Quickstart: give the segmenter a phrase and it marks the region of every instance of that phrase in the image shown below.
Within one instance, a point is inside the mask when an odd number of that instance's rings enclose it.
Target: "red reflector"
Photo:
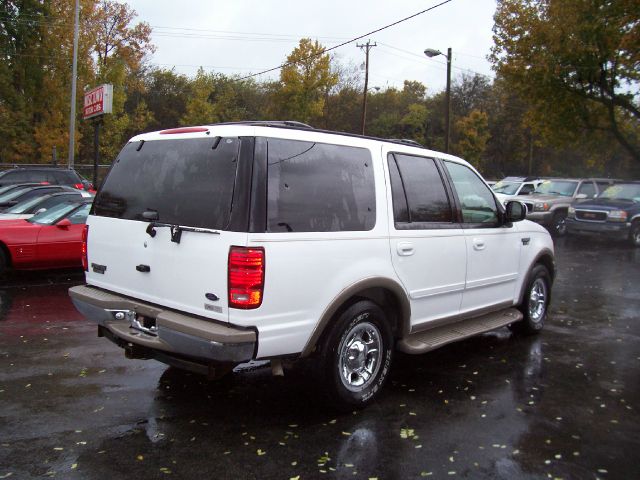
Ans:
[[[88,256],[87,245],[89,226],[85,224],[82,231],[81,255],[82,265],[84,271],[88,271]]]
[[[51,183],[47,181],[41,181],[40,184],[43,185],[48,185]]]
[[[262,302],[264,286],[265,258],[265,253],[263,248],[258,248],[238,247],[232,246],[229,251],[228,268],[228,290],[229,306],[233,308],[246,309],[251,309],[258,308]]]
[[[178,128],[165,130],[158,132],[163,135],[170,134],[179,134],[190,133],[207,132],[209,129],[205,127],[185,127],[181,128]]]
[[[73,185],[75,189],[83,190],[84,188],[83,184],[81,183],[77,183]]]

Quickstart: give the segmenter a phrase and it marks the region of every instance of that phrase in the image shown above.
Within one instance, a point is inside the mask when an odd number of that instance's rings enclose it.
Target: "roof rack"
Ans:
[[[244,121],[226,122],[211,124],[208,126],[223,125],[237,125],[260,126],[283,128],[309,130],[313,130],[314,132],[353,137],[394,143],[426,149],[427,147],[411,139],[383,138],[353,133],[328,130],[326,129],[317,129],[307,124],[301,122],[289,120],[260,120],[258,121]]]
[[[270,120],[266,120],[264,121],[247,121],[225,122],[214,124],[215,125],[241,125],[260,126],[283,127],[287,127],[301,129],[315,129],[311,126],[302,122],[287,120],[282,121],[278,120],[274,121]]]

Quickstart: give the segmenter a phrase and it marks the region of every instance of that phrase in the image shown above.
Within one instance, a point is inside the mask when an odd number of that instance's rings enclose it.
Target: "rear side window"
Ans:
[[[93,215],[132,220],[144,220],[143,211],[157,212],[158,222],[177,225],[216,229],[224,229],[229,222],[240,142],[238,138],[207,138],[203,139],[162,140],[129,143],[122,150],[94,201]]]
[[[370,153],[367,149],[309,142],[275,139],[268,139],[268,174],[267,229],[271,232],[307,232],[362,231],[370,230],[374,227],[376,211],[374,177]]]
[[[397,228],[407,228],[418,229],[431,227],[420,224],[428,223],[449,223],[453,221],[450,203],[441,177],[434,160],[430,158],[399,154],[392,154],[388,158],[391,180],[395,224]],[[412,225],[401,225],[407,223]]]
[[[48,172],[51,179],[50,181],[60,184],[67,185],[75,184],[76,183],[80,183],[80,181],[75,173],[69,170],[61,170],[57,171]]]

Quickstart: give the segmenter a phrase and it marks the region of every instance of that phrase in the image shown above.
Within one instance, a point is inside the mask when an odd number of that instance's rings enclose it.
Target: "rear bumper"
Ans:
[[[254,359],[257,343],[257,335],[255,331],[226,326],[194,316],[173,311],[89,286],[75,286],[68,291],[73,303],[80,313],[110,333],[106,336],[122,347],[133,346],[168,356],[174,355],[187,358],[199,363],[240,363]],[[153,355],[161,359],[163,355]]]
[[[630,227],[631,224],[622,222],[618,223],[608,222],[589,222],[579,221],[572,218],[567,218],[566,221],[567,231],[570,233],[597,234],[601,234],[616,238],[623,239],[629,237]]]

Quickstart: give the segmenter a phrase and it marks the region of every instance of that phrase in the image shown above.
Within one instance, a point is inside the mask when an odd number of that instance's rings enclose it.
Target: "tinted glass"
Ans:
[[[159,222],[175,225],[222,229],[229,223],[240,141],[236,138],[222,138],[218,143],[214,137],[205,139],[159,140],[145,142],[139,150],[140,142],[130,143],[122,150],[94,202],[94,215],[134,220],[144,220],[142,213],[149,210],[157,212]]]
[[[452,162],[444,162],[453,182],[462,208],[463,222],[468,223],[477,223],[496,224],[498,219],[495,199],[489,188],[485,184],[471,169],[464,165]]]
[[[640,202],[640,183],[634,183],[624,184],[616,184],[607,188],[600,196],[600,198],[616,199],[625,200],[629,200],[635,202]]]
[[[26,191],[30,190],[32,188],[30,187],[23,187],[21,188],[14,188],[10,189],[6,193],[0,194],[0,203],[7,202],[13,200],[21,195]]]
[[[4,213],[25,214],[34,213],[37,211],[42,209],[47,210],[53,206],[66,201],[75,199],[80,200],[83,196],[75,194],[66,194],[62,195],[58,195],[48,196],[43,198],[37,197],[27,201],[21,202],[8,210]]]
[[[391,183],[394,218],[395,223],[409,223],[409,217],[407,200],[403,183],[396,163],[394,157],[390,154],[388,157],[388,161]]]
[[[268,182],[267,227],[270,232],[287,232],[363,231],[373,229],[375,222],[375,194],[374,179],[370,153],[366,149],[308,142],[274,139],[268,139]]]
[[[410,223],[423,222],[430,222],[447,223],[452,222],[452,214],[450,205],[441,177],[433,159],[399,154],[394,154],[395,158],[406,194],[406,198],[409,209],[409,219]]]
[[[56,171],[52,171],[49,176],[54,178],[52,180],[59,184],[72,185],[76,183],[81,183],[80,180],[75,173],[69,170],[60,170]]]
[[[584,182],[580,187],[578,191],[578,194],[586,194],[588,198],[592,198],[595,196],[596,192],[594,184],[591,182]]]
[[[533,192],[535,188],[534,185],[530,184],[524,184],[519,193],[519,195],[527,195]]]

